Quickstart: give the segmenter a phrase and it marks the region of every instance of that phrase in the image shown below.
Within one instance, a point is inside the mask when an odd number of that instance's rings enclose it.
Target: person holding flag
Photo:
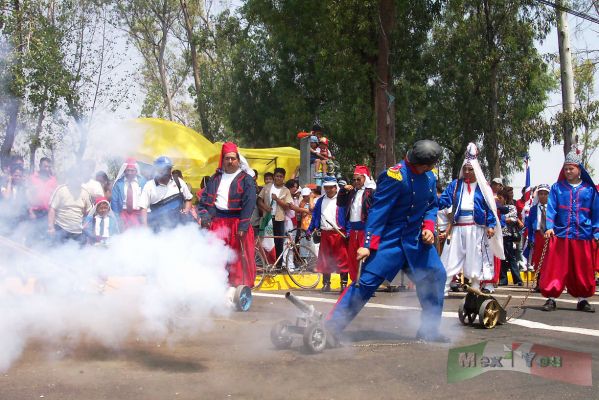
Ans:
[[[550,186],[546,184],[541,184],[536,187],[533,204],[526,219],[527,246],[524,254],[528,257],[532,249],[531,262],[531,268],[538,271],[545,242],[544,235],[546,228],[546,221],[548,196],[550,191]],[[538,278],[537,280],[537,290],[538,288]]]
[[[586,299],[594,295],[596,286],[594,275],[594,262],[596,261],[599,238],[599,195],[596,187],[582,163],[582,156],[574,150],[567,154],[557,182],[551,188],[547,205],[545,238],[550,240],[547,254],[541,268],[542,273],[539,284],[542,295],[548,298],[543,307],[544,312],[556,310],[556,297],[560,296],[566,286],[570,295],[578,298],[577,310],[585,312],[595,312],[595,308]]]
[[[346,226],[346,230],[349,237],[347,249],[349,268],[349,276],[352,281],[355,281],[357,277],[358,267],[356,256],[358,248],[363,247],[365,239],[365,225],[376,188],[376,184],[372,179],[368,167],[361,165],[356,165],[353,176],[353,185],[346,185],[340,189],[337,199],[337,205],[345,210]]]

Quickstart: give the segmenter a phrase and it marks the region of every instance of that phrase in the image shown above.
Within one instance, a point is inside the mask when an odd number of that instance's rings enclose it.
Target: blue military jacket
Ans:
[[[439,209],[445,209],[454,206],[454,197],[457,204],[455,204],[454,223],[460,216],[462,211],[461,206],[462,191],[464,190],[463,179],[456,179],[451,182],[439,198]],[[480,188],[480,182],[476,186],[474,197],[474,207],[473,214],[474,222],[478,225],[486,226],[491,228],[495,228],[496,222],[493,212],[486,203]]]
[[[420,174],[415,173],[407,162],[404,161],[382,173],[377,180],[377,189],[374,195],[373,203],[370,209],[366,225],[365,247],[375,251],[380,247],[385,248],[400,246],[405,254],[407,263],[407,272],[416,277],[434,268],[443,268],[434,246],[422,242],[421,235],[422,230],[426,229],[434,232],[437,214],[436,177],[431,171]],[[380,263],[369,263],[368,267],[372,272],[383,274],[388,279],[393,279],[394,273],[390,270],[372,271]]]
[[[366,232],[365,247],[376,250],[382,238],[394,227],[401,227],[401,237],[407,237],[419,239],[423,224],[434,233],[434,226],[438,209],[435,186],[436,178],[432,172],[417,174],[411,171],[404,161],[382,173],[377,180],[377,190],[374,195],[373,203],[370,209],[366,225]]]
[[[546,227],[548,229],[553,229],[557,237],[581,240],[590,240],[594,238],[599,238],[599,197],[596,188],[584,181],[579,186],[574,187],[564,180],[561,180],[552,185],[548,200]]]

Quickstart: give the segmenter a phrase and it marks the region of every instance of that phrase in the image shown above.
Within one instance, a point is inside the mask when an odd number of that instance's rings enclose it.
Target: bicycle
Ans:
[[[256,242],[255,254],[256,262],[256,275],[259,279],[254,288],[257,289],[264,283],[266,279],[274,279],[275,276],[281,273],[286,273],[290,278],[294,284],[303,289],[312,289],[317,286],[321,278],[321,274],[316,272],[317,256],[315,252],[309,247],[299,244],[300,239],[305,238],[305,233],[302,233],[297,241],[291,234],[299,229],[295,228],[287,232],[286,236],[258,236]],[[270,238],[277,239],[282,238],[287,239],[284,250],[273,263],[269,263],[266,253],[260,242],[265,238]],[[292,257],[294,268],[290,270],[289,266],[290,250],[292,253]]]

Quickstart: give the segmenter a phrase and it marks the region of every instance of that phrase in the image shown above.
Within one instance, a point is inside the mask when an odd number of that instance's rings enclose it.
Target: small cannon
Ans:
[[[480,325],[487,329],[492,329],[498,324],[505,324],[507,321],[506,308],[511,299],[511,294],[502,306],[492,295],[484,293],[465,284],[464,287],[467,292],[463,302],[458,309],[458,315],[460,322],[464,325],[473,325],[478,315]]]
[[[309,353],[320,353],[325,349],[327,342],[327,333],[324,324],[324,318],[323,314],[317,311],[313,305],[308,305],[288,291],[285,296],[288,300],[301,310],[302,314],[297,317],[295,324],[286,320],[277,322],[272,328],[270,335],[273,345],[278,349],[285,349],[290,347],[293,341],[293,335],[302,335],[304,346]]]

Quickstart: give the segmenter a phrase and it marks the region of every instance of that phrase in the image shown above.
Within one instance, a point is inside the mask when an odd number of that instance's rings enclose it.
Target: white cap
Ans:
[[[301,194],[302,196],[306,196],[310,195],[312,191],[311,190],[310,188],[306,187],[305,187],[301,189]]]
[[[503,182],[501,178],[494,178],[492,181],[492,183],[499,184],[503,185]]]

